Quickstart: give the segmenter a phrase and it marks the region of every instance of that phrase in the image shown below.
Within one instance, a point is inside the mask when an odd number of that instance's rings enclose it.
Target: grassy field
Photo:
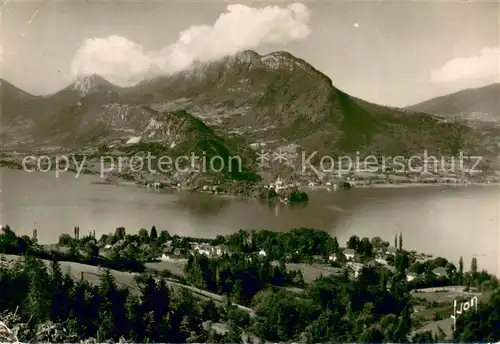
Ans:
[[[424,321],[423,325],[412,333],[414,334],[420,332],[431,331],[437,335],[440,327],[449,339],[452,337],[452,327],[453,321],[450,316],[453,314],[453,301],[467,299],[477,296],[480,302],[487,302],[491,296],[493,292],[474,293],[464,292],[465,286],[444,286],[446,287],[418,289],[412,292],[412,296],[416,299],[421,301],[425,306],[418,306],[419,310],[414,313],[414,317]],[[434,302],[434,306],[430,305]]]
[[[176,260],[166,261],[146,263],[145,265],[147,269],[158,271],[168,270],[174,274],[178,276],[180,276],[185,277],[184,268],[187,262],[187,259],[178,259]]]
[[[329,266],[325,265],[316,264],[310,265],[305,264],[287,263],[285,268],[289,271],[299,270],[302,272],[305,283],[310,283],[318,279],[321,275],[326,276],[332,274],[336,274],[341,273],[342,269]]]
[[[99,275],[103,272],[99,267],[95,266],[71,262],[60,261],[61,269],[62,267],[63,272],[69,272],[72,277],[76,279],[80,279],[82,277],[92,283],[98,283],[99,279]],[[115,277],[117,284],[127,287],[131,288],[133,290],[137,290],[137,285],[134,278],[140,274],[135,273],[131,273],[113,270],[111,270],[113,276]],[[11,255],[2,254],[1,256],[8,262],[13,262],[18,260],[22,258],[21,256]],[[50,260],[41,260],[48,266],[50,265]]]

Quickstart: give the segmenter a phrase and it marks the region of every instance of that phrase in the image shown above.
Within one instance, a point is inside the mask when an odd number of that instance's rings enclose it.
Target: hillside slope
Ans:
[[[500,82],[486,86],[473,89],[467,89],[440,97],[434,98],[412,106],[408,107],[409,110],[425,112],[442,116],[453,116],[473,120],[481,120],[485,121],[500,120]]]
[[[42,97],[35,97],[16,91],[3,92],[7,100],[7,118],[15,118],[20,101],[38,105],[24,107],[23,117],[30,121],[30,125],[10,125],[10,132],[15,128],[22,133],[26,143],[41,146],[60,146],[74,149],[111,143],[123,145],[132,137],[141,137],[141,142],[158,144],[171,150],[176,146],[177,154],[188,154],[193,149],[220,152],[221,147],[235,154],[250,156],[246,147],[273,149],[288,147],[297,152],[301,150],[336,156],[343,155],[409,155],[422,154],[425,149],[429,154],[456,155],[460,151],[473,155],[496,156],[498,147],[487,139],[490,135],[464,124],[419,112],[410,112],[369,103],[351,96],[334,87],[330,79],[305,61],[285,52],[277,52],[261,56],[253,51],[246,51],[209,63],[198,63],[187,71],[142,82],[134,87],[120,88],[95,75],[79,79],[76,83],[53,95]],[[3,140],[5,145],[18,146],[20,141],[12,142]],[[182,123],[178,117],[191,118]],[[191,115],[199,118],[196,123]]]
[[[246,51],[213,63],[198,65],[186,72],[145,82],[126,91],[136,101],[146,101],[152,108],[165,109],[183,108],[223,132],[244,136],[248,143],[273,148],[291,144],[296,144],[308,150],[317,150],[329,154],[352,154],[359,150],[362,154],[390,154],[420,152],[425,149],[436,152],[451,153],[462,147],[474,147],[474,135],[468,128],[459,124],[444,123],[438,118],[423,114],[409,116],[405,111],[371,104],[355,98],[334,87],[330,79],[303,60],[284,52],[277,52],[262,56],[252,51]]]

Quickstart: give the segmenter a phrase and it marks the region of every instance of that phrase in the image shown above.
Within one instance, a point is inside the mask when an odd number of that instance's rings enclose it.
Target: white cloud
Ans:
[[[147,52],[138,44],[131,41],[124,37],[114,36],[86,40],[78,50],[73,59],[71,68],[73,76],[91,74],[96,73],[119,85],[130,85],[150,75],[175,73],[188,67],[195,61],[211,61],[247,49],[254,49],[266,43],[281,44],[305,39],[311,31],[308,25],[309,17],[309,10],[304,4],[294,3],[286,7],[270,6],[259,8],[254,8],[238,4],[228,5],[225,12],[220,15],[213,25],[200,25],[192,26],[180,33],[177,41],[156,52]]]
[[[456,58],[449,61],[440,68],[432,71],[431,76],[432,81],[437,82],[449,82],[461,80],[487,80],[495,82],[499,82],[500,58],[500,52],[498,47],[494,48],[483,48],[477,55],[466,57]]]

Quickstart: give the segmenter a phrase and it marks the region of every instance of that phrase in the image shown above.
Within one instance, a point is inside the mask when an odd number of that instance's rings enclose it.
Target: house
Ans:
[[[355,251],[352,249],[345,249],[343,252],[343,253],[348,261],[349,260],[350,260],[354,258],[355,256]]]
[[[285,182],[278,177],[275,183],[275,189],[277,193],[280,190],[284,188],[283,186],[283,182]]]
[[[204,255],[208,257],[210,257],[214,251],[214,248],[211,246],[207,244],[196,244],[194,247],[194,251],[197,251],[199,254]]]
[[[167,261],[181,258],[182,256],[182,249],[178,248],[176,248],[169,252],[164,252],[160,258],[160,260],[165,261]]]
[[[223,245],[219,245],[215,247],[215,251],[214,253],[218,256],[220,256],[228,252],[228,250],[227,246]]]
[[[312,257],[313,261],[320,262],[324,261],[324,257],[320,255],[313,255]]]
[[[396,247],[392,247],[392,246],[387,248],[385,253],[388,255],[390,255],[395,256],[397,252],[398,251]]]
[[[167,247],[166,247],[161,251],[166,254],[170,254],[173,253],[174,249],[174,247],[169,246]]]
[[[388,265],[388,261],[386,259],[380,258],[376,258],[375,261],[379,264],[386,266]]]
[[[258,253],[258,255],[266,257],[264,256],[267,256],[266,252],[264,250],[260,250]]]
[[[350,262],[346,265],[354,271],[354,276],[357,277],[359,276],[362,271],[362,270],[364,266],[362,263],[356,263]]]
[[[392,273],[396,273],[397,271],[396,267],[394,266],[388,265],[384,267]]]
[[[410,272],[406,274],[406,279],[409,283],[410,282],[419,276],[418,274],[413,272]]]
[[[125,239],[121,239],[115,243],[112,247],[114,249],[120,248],[124,246],[126,242]]]
[[[423,264],[429,260],[429,258],[424,258],[420,259],[416,259],[416,261],[414,262],[421,264]]]
[[[447,270],[443,267],[438,267],[431,271],[437,276],[440,277],[448,277],[448,275]]]

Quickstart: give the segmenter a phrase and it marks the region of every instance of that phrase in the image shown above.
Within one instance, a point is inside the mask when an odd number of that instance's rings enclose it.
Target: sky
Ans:
[[[187,67],[194,60],[212,60],[237,50],[252,49],[262,54],[280,50],[285,50],[305,60],[331,78],[334,86],[356,97],[382,105],[405,106],[466,88],[478,87],[499,81],[500,2],[448,1],[421,2],[376,0],[370,1],[308,1],[301,3],[278,1],[241,2],[200,0],[196,1],[88,1],[40,1],[2,0],[0,35],[1,77],[32,94],[50,94],[66,86],[82,73],[98,73],[113,83],[127,85],[158,74],[172,73]]]

